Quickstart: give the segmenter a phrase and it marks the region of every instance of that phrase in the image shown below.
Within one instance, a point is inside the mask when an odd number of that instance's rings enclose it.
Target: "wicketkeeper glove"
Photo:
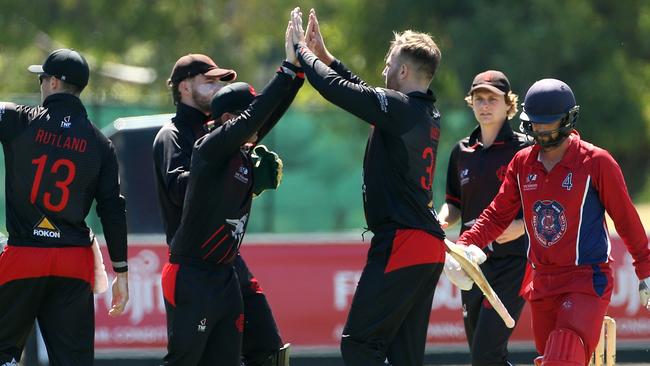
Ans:
[[[650,310],[650,277],[649,277],[640,281],[639,286],[639,293],[642,306],[646,307],[646,309]]]
[[[467,291],[471,289],[474,283],[472,279],[465,272],[460,265],[453,257],[446,253],[444,268],[444,272],[448,279],[455,285],[462,290]]]
[[[253,191],[254,197],[258,196],[264,191],[268,189],[277,189],[281,182],[283,170],[283,162],[275,152],[268,150],[266,146],[262,145],[257,145],[253,150],[251,157],[253,161]]]

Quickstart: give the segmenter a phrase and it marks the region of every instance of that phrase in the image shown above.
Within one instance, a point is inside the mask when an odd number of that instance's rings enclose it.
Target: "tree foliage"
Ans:
[[[482,70],[493,68],[505,71],[522,100],[526,90],[534,81],[546,77],[561,78],[572,87],[581,106],[579,129],[584,138],[610,150],[622,165],[632,192],[639,192],[647,182],[649,164],[646,155],[650,147],[650,35],[650,2],[638,0],[615,2],[607,0],[533,0],[522,2],[502,0],[441,0],[435,1],[317,0],[297,3],[284,0],[137,0],[32,0],[28,6],[18,1],[1,0],[0,29],[4,37],[0,47],[0,99],[37,91],[37,83],[24,71],[27,65],[41,61],[51,49],[64,46],[78,49],[88,56],[94,71],[87,95],[96,102],[146,103],[172,109],[165,83],[175,59],[187,52],[209,53],[222,67],[236,67],[241,78],[261,88],[283,56],[283,38],[289,11],[295,5],[302,5],[305,12],[312,6],[317,8],[326,40],[331,51],[373,85],[384,83],[380,75],[392,32],[410,28],[431,33],[442,49],[443,61],[433,84],[443,115],[466,116],[451,119],[462,126],[443,126],[443,138],[457,138],[455,130],[467,134],[474,123],[462,100],[474,75]],[[152,68],[158,77],[152,84],[143,85],[116,80],[101,75],[102,66],[109,62]],[[304,109],[325,103],[308,86],[298,97],[297,103]]]

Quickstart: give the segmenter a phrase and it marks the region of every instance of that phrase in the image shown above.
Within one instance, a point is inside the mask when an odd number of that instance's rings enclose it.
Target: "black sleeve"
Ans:
[[[404,117],[408,115],[407,97],[402,93],[392,90],[378,87],[374,88],[367,86],[363,82],[358,83],[348,80],[322,62],[306,47],[298,44],[296,52],[298,58],[305,72],[307,78],[315,89],[327,100],[367,122],[392,134],[400,135],[411,129],[413,121]],[[395,123],[399,120],[405,123]]]
[[[457,144],[452,150],[450,155],[448,167],[447,171],[446,188],[446,193],[445,202],[458,208],[461,209],[461,195],[457,163],[458,156],[460,149],[460,144]]]
[[[8,102],[0,102],[0,141],[9,141],[20,134],[29,124],[29,121],[33,119],[39,112],[43,108],[37,107],[31,107],[22,105],[18,105]]]
[[[127,231],[125,201],[124,197],[120,194],[119,175],[118,164],[114,148],[111,142],[107,140],[108,147],[105,152],[101,165],[95,196],[97,203],[96,209],[102,225],[106,242],[114,271],[117,272],[125,272],[128,270],[127,261]]]
[[[334,60],[329,66],[341,76],[345,79],[356,84],[360,84],[360,85],[368,87],[369,85],[359,77],[353,73],[339,60]]]
[[[304,82],[304,73],[301,69],[294,66],[295,68],[296,75],[291,84],[289,91],[264,124],[258,131],[258,143],[264,138],[283,116],[295,98],[299,90],[302,86]],[[283,66],[287,63],[285,62]]]
[[[193,144],[183,138],[179,132],[171,128],[162,128],[154,143],[153,150],[156,172],[162,179],[167,193],[175,205],[182,206],[188,181]]]
[[[284,99],[290,88],[292,80],[292,76],[283,72],[279,69],[275,76],[264,89],[261,94],[257,95],[255,99],[247,109],[236,117],[228,121],[198,140],[195,145],[196,153],[200,154],[202,158],[208,161],[213,161],[221,159],[231,154],[239,149],[260,128],[282,101]]]

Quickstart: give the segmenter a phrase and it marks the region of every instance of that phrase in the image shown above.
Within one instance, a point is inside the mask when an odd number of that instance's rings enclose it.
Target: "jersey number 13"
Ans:
[[[60,212],[66,207],[69,199],[69,186],[74,179],[76,172],[76,166],[71,160],[65,159],[59,159],[54,161],[51,165],[48,173],[58,175],[60,171],[65,173],[64,179],[54,181],[54,187],[48,187],[51,189],[45,191],[42,196],[42,201],[45,208],[54,212]],[[44,154],[38,158],[32,160],[32,164],[37,165],[36,172],[31,190],[30,199],[31,204],[35,204],[37,200],[43,175],[45,172],[48,161],[48,156]],[[60,192],[60,198],[58,202],[53,202],[53,192]]]

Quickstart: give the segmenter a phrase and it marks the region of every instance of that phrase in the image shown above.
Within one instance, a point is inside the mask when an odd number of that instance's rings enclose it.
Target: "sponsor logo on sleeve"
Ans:
[[[379,104],[381,111],[385,113],[388,113],[388,100],[385,92],[382,88],[376,87],[375,89]]]
[[[461,186],[466,184],[469,183],[470,179],[469,176],[469,169],[467,168],[461,170],[459,176],[460,180],[460,184]]]
[[[48,218],[44,216],[36,225],[33,230],[33,235],[38,237],[59,238],[61,237],[60,231],[56,228]]]

